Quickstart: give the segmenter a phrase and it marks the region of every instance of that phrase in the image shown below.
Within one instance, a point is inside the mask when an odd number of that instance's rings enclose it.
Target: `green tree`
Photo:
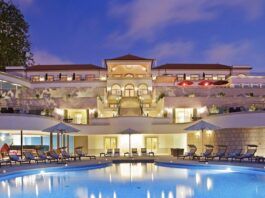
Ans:
[[[0,68],[2,69],[6,66],[18,66],[24,65],[26,66],[32,64],[33,62],[32,54],[30,48],[29,36],[28,29],[29,31],[29,26],[20,10],[10,1],[0,0]]]

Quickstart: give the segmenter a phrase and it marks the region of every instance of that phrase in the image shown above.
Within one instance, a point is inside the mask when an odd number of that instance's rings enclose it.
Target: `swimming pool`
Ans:
[[[138,198],[142,197],[151,198],[188,198],[192,197],[205,198],[225,197],[238,198],[248,198],[252,197],[259,198],[265,198],[265,172],[242,168],[237,168],[225,166],[197,166],[175,165],[172,167],[158,166],[151,163],[138,163],[136,164],[123,163],[106,166],[94,167],[98,169],[91,169],[86,167],[78,168],[73,168],[68,170],[62,169],[48,169],[31,172],[27,171],[17,174],[11,175],[5,178],[0,178],[0,197],[3,198],[43,198],[106,198]],[[166,166],[169,164],[161,164]]]

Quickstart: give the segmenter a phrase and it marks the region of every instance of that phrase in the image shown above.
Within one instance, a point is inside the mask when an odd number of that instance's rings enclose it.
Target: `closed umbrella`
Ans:
[[[131,135],[134,134],[140,134],[140,132],[130,128],[128,128],[124,130],[119,133],[120,134],[128,134],[129,136],[129,154],[131,157]]]
[[[62,134],[68,133],[79,132],[79,130],[62,122],[61,122],[57,124],[48,128],[44,129],[43,132],[50,132],[50,146],[52,151],[52,135],[53,133],[57,133],[58,136],[57,137],[59,140],[59,136],[60,132]],[[57,145],[57,148],[59,148],[59,145]],[[58,142],[59,144],[59,141]]]
[[[212,84],[217,85],[225,85],[229,83],[227,80],[219,80],[217,81],[216,81]]]
[[[200,120],[200,121],[184,129],[184,130],[189,131],[201,131],[201,141],[202,145],[201,145],[203,149],[203,132],[206,130],[216,130],[221,129],[220,127],[210,123],[203,120]]]

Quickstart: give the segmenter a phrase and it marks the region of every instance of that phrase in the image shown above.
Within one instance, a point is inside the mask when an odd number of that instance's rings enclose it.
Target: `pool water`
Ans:
[[[10,178],[0,178],[0,197],[3,198],[59,198],[142,198],[189,198],[193,197],[202,198],[228,198],[249,198],[253,197],[258,198],[265,198],[265,173],[260,171],[249,170],[237,168],[237,169],[224,166],[209,167],[195,166],[182,166],[170,167],[158,166],[150,163],[136,164],[122,163],[102,168],[90,170],[79,169],[68,171],[67,170],[52,172],[38,171],[38,173],[27,175],[17,175]]]

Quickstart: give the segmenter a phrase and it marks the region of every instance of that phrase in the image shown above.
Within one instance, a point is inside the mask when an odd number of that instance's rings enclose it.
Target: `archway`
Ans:
[[[125,87],[124,92],[124,96],[127,97],[134,97],[135,96],[135,92],[134,85],[132,84],[127,84]]]
[[[144,95],[148,94],[148,86],[145,84],[140,84],[138,87],[138,94],[140,95]]]
[[[114,84],[113,86],[112,84],[111,90],[111,94],[114,95],[121,95],[121,86],[118,84]]]

